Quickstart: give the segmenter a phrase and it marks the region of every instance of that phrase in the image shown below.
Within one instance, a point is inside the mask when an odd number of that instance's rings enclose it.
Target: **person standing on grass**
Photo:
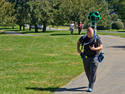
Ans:
[[[97,56],[99,51],[102,50],[103,46],[102,47],[102,43],[99,37],[100,36],[95,36],[94,33],[94,31],[92,27],[89,27],[87,31],[87,35],[85,36],[81,36],[77,43],[77,50],[80,55],[81,53],[81,55],[84,65],[85,72],[89,82],[88,91],[88,92],[92,92],[93,90],[94,85],[96,78],[96,72],[98,65],[98,58]],[[80,47],[80,45],[83,45],[84,49],[84,51],[82,54]]]
[[[79,36],[83,27],[83,25],[81,21],[78,23],[78,32]]]
[[[71,25],[70,23],[70,28],[71,34],[73,34],[74,28],[74,21],[72,21]]]

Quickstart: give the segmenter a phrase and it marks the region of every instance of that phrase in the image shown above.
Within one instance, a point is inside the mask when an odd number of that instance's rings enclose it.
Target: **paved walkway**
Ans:
[[[101,36],[103,42],[105,55],[105,59],[104,59],[103,63],[99,64],[98,70],[97,73],[97,79],[95,85],[94,91],[90,94],[125,94],[125,59],[125,38],[116,37],[112,36]],[[89,94],[89,92],[87,92],[88,88],[87,89],[88,83],[87,79],[84,73],[80,75],[80,76],[73,80],[65,86],[59,89],[54,93],[57,94]]]

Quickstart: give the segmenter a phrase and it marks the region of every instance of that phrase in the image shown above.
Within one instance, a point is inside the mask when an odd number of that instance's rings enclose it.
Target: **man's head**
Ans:
[[[87,31],[87,34],[88,38],[93,38],[93,31],[94,31],[92,27],[89,27]]]

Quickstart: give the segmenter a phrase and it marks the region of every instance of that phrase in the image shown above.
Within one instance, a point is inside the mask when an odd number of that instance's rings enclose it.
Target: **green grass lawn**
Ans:
[[[23,34],[26,36],[10,34],[0,34],[0,94],[52,94],[54,90],[67,83],[72,79],[78,75],[83,72],[83,66],[82,61],[79,56],[76,49],[76,43],[78,39],[81,36],[77,35],[69,35],[70,32],[64,31],[50,31],[46,33],[33,33]]]
[[[98,34],[102,35],[106,35],[117,36],[125,38],[125,33],[121,33],[113,32],[98,32]]]

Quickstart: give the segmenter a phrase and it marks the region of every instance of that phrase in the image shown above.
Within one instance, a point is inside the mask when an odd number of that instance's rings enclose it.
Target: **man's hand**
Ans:
[[[95,45],[91,46],[89,46],[92,51],[95,51],[97,49],[93,46]]]
[[[103,50],[101,49],[103,48],[101,44],[99,47],[95,48],[94,45],[93,46],[89,46],[92,51],[94,51]]]

